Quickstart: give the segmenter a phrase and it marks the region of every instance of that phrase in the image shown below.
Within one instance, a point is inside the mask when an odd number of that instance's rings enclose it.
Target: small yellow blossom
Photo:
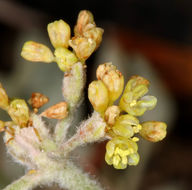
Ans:
[[[144,96],[148,91],[148,87],[149,83],[147,80],[142,77],[137,76],[133,76],[128,82],[119,103],[120,108],[130,114],[135,116],[139,116],[143,115],[146,110],[150,110],[154,108],[156,105],[157,101],[156,97],[152,96]]]
[[[135,132],[135,128],[140,128],[139,121],[138,119],[133,116],[132,116],[128,114],[124,115],[121,115],[121,116],[117,118],[116,122],[112,128],[113,131],[116,135],[121,136],[128,138],[132,137],[136,131]]]
[[[71,69],[71,68],[78,60],[74,53],[67,49],[62,47],[59,47],[58,49],[57,47],[54,53],[56,58],[55,59],[60,69],[60,70],[65,71],[67,71]]]
[[[29,119],[29,109],[25,101],[26,100],[20,99],[15,99],[11,101],[8,109],[8,113],[15,124],[19,125],[21,127],[26,127],[28,123]]]
[[[36,62],[41,62],[50,63],[54,61],[54,57],[50,49],[46,46],[42,44],[32,41],[27,41],[24,45],[22,49],[21,56],[25,59],[29,61]]]
[[[106,63],[104,64],[99,66],[96,72],[97,76],[98,79],[103,81],[107,88],[108,88],[109,92],[109,99],[110,103],[112,103],[117,99],[118,99],[122,92],[124,87],[124,78],[120,71],[119,71],[110,63]]]
[[[147,121],[149,122],[145,122],[141,124],[142,126],[142,128],[140,132],[140,135],[147,140],[151,141],[152,142],[156,142],[160,141],[165,138],[167,132],[166,131],[167,126],[164,122],[152,121]]]
[[[9,103],[9,99],[5,90],[1,84],[0,82],[0,108],[4,109],[5,111],[8,107]]]
[[[94,82],[90,83],[88,90],[88,97],[95,111],[96,110],[98,112],[102,113],[107,109],[109,102],[108,91],[106,87],[102,81],[92,81]]]
[[[106,146],[106,151],[105,158],[106,162],[110,165],[112,165],[117,169],[124,169],[128,166],[126,165],[137,165],[139,161],[139,157],[137,153],[138,147],[136,143],[130,139],[124,138],[126,137],[117,136],[116,137],[109,141]]]
[[[49,37],[52,44],[55,48],[62,47],[66,48],[68,47],[68,43],[71,35],[71,31],[70,27],[67,23],[62,20],[57,20],[59,21],[55,21],[49,24],[48,24],[47,28]]]

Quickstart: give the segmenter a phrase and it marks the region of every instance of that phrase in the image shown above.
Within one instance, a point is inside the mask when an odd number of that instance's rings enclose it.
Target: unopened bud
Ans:
[[[4,122],[0,120],[0,132],[4,131],[5,129],[5,122]]]
[[[7,94],[5,90],[1,84],[0,82],[0,108],[5,109],[7,109],[9,104],[9,100]]]
[[[46,46],[42,44],[41,44],[33,41],[29,41],[25,43],[22,49],[21,55],[24,59],[34,62],[44,62],[49,63],[54,61],[54,57],[50,49]]]
[[[102,81],[94,81],[89,85],[88,92],[88,97],[90,101],[93,106],[94,110],[96,110],[98,112],[104,112],[106,109],[109,103],[108,92],[107,88],[106,87]]]
[[[49,101],[49,98],[46,96],[40,93],[32,93],[32,95],[29,101],[30,105],[31,104],[33,108],[40,108],[41,107]]]
[[[71,38],[73,39],[69,41],[69,44],[73,49],[75,51],[76,55],[79,59],[84,61],[85,60],[93,53],[96,48],[96,42],[90,38],[89,39],[82,37],[73,37],[75,38]]]
[[[119,116],[120,112],[120,110],[118,106],[113,105],[113,106],[108,107],[106,111],[105,112],[105,116],[104,114],[105,121],[106,121],[108,125],[114,125],[117,117]]]
[[[82,36],[85,30],[86,31],[88,29],[93,28],[91,27],[95,27],[94,18],[91,12],[86,10],[84,10],[80,12],[78,16],[77,23],[74,30],[75,36]]]
[[[66,102],[61,102],[59,103],[54,105],[50,107],[43,112],[42,111],[41,116],[53,119],[63,119],[67,117],[68,113],[68,107]]]
[[[65,22],[63,20],[60,20],[53,22],[49,24],[48,24],[47,28],[50,40],[52,44],[55,48],[62,47],[63,47],[67,48],[68,46],[68,42],[70,38],[71,34],[70,26]]]
[[[98,70],[97,71],[97,78],[103,81],[107,88],[108,88],[109,92],[109,100],[110,102],[114,102],[117,98],[118,99],[122,92],[124,87],[124,78],[120,71],[117,70],[113,65],[109,64],[104,64],[104,66],[99,66]]]
[[[56,61],[60,69],[61,70],[65,72],[66,71],[70,70],[71,68],[78,60],[74,53],[69,50],[65,48],[59,47],[58,49],[57,47],[54,53],[56,57]]]
[[[98,80],[102,80],[105,75],[112,70],[116,70],[116,68],[113,64],[112,66],[112,62],[109,62],[99,65],[96,71],[96,75]]]
[[[91,39],[96,42],[96,49],[98,48],[102,40],[102,36],[104,32],[104,31],[103,29],[98,27],[94,27],[94,28],[88,30],[84,32],[84,37],[89,38],[87,39]]]
[[[8,109],[8,113],[13,121],[15,123],[21,127],[26,127],[28,123],[29,119],[29,109],[25,101],[26,100],[20,99],[16,99],[12,101],[11,101],[10,105]]]
[[[147,121],[149,122],[145,122],[141,124],[142,126],[142,128],[140,132],[140,135],[145,139],[152,142],[156,142],[160,141],[165,138],[167,132],[166,131],[167,126],[164,122],[152,121]]]

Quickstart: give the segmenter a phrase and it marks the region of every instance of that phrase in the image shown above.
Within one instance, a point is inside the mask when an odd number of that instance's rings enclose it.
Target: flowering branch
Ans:
[[[71,152],[77,147],[88,143],[99,142],[103,140],[107,140],[105,159],[107,163],[117,169],[125,169],[129,165],[137,165],[139,161],[138,147],[137,142],[139,140],[138,135],[150,141],[155,142],[162,140],[166,135],[166,123],[155,121],[148,121],[141,124],[137,116],[143,115],[145,111],[153,109],[157,103],[157,99],[153,96],[145,95],[148,91],[149,85],[149,81],[142,77],[138,76],[133,76],[127,83],[124,90],[124,78],[120,71],[111,63],[106,63],[99,66],[96,72],[97,80],[89,84],[88,93],[88,97],[94,109],[92,116],[81,123],[74,135],[68,139],[67,136],[68,130],[71,126],[75,116],[75,112],[83,100],[83,91],[85,86],[86,76],[86,66],[85,62],[89,57],[99,46],[102,40],[103,29],[96,26],[93,16],[89,11],[81,11],[78,16],[77,23],[74,29],[74,35],[71,39],[71,30],[68,24],[62,20],[56,21],[49,24],[47,28],[50,40],[55,50],[53,54],[47,46],[36,42],[30,41],[25,43],[22,49],[21,56],[26,59],[33,62],[42,62],[47,63],[56,62],[60,70],[64,72],[64,76],[62,90],[64,101],[58,103],[39,113],[39,108],[48,102],[48,97],[35,91],[28,102],[33,109],[30,110],[25,100],[21,99],[13,99],[9,98],[4,88],[0,84],[0,108],[4,109],[9,114],[12,121],[0,121],[0,132],[5,132],[4,139],[8,152],[15,160],[27,168],[28,173],[5,188],[4,190],[30,190],[39,185],[48,185],[56,182],[61,188],[65,188],[73,190],[102,190],[101,186],[69,161]],[[43,117],[51,119],[56,119],[57,123],[53,132],[49,128],[44,122]],[[113,104],[121,96],[120,100],[118,104]],[[70,46],[74,51],[67,48]]]

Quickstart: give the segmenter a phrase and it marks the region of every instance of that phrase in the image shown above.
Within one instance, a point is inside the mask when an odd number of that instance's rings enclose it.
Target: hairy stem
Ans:
[[[40,185],[49,185],[53,183],[56,183],[62,188],[73,190],[102,190],[102,188],[95,180],[91,179],[88,175],[84,173],[71,162],[67,161],[66,160],[65,165],[66,166],[60,167],[62,166],[57,164],[53,167],[47,168],[43,171],[38,171],[32,174],[29,173],[14,182],[2,190],[31,190],[36,187]]]

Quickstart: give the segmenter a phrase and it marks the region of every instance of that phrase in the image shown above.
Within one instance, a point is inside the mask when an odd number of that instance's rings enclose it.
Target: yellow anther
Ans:
[[[57,20],[59,21],[55,21],[49,24],[48,24],[47,28],[50,40],[52,44],[55,48],[62,47],[63,47],[67,48],[71,33],[70,27],[67,23],[62,20]]]
[[[139,140],[139,138],[138,137],[134,137],[131,139],[135,142],[138,142]]]
[[[132,107],[136,105],[137,101],[135,100],[134,100],[130,103],[130,107]]]
[[[34,62],[42,62],[49,63],[54,61],[54,57],[50,49],[46,46],[42,44],[41,44],[33,41],[29,41],[25,43],[22,49],[21,55],[24,59]]]

